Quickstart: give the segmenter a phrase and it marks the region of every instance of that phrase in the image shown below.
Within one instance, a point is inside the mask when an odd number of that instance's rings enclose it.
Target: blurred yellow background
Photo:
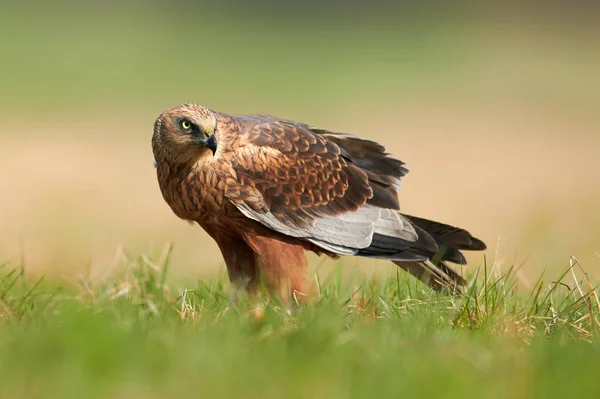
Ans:
[[[70,276],[89,269],[100,272],[110,267],[120,246],[132,254],[159,253],[166,241],[174,241],[173,270],[191,276],[219,273],[224,269],[218,248],[200,228],[177,219],[164,202],[157,186],[150,145],[153,120],[168,106],[192,101],[226,113],[267,113],[377,140],[409,165],[410,172],[399,195],[404,212],[463,226],[488,243],[487,262],[497,259],[501,271],[526,259],[523,280],[534,279],[543,268],[561,272],[574,254],[589,272],[600,273],[600,169],[597,158],[600,153],[600,26],[593,22],[594,8],[548,6],[543,9],[428,6],[393,6],[383,0],[366,3],[328,2],[227,1],[215,4],[180,0],[118,3],[6,3],[0,14],[0,202],[0,260],[25,261],[29,272]],[[348,266],[360,265],[365,270],[394,271],[393,265],[370,260],[346,259]],[[482,253],[468,254],[472,270],[484,261]]]

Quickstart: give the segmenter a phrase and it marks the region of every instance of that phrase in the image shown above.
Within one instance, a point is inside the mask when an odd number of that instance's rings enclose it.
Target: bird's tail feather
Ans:
[[[442,261],[436,264],[429,260],[417,261],[412,262],[396,261],[393,262],[401,268],[431,287],[437,291],[443,291],[463,294],[468,283],[463,277]]]
[[[486,246],[484,242],[471,235],[467,230],[446,224],[426,219],[404,214],[401,214],[408,219],[415,225],[424,230],[435,239],[439,246],[443,245],[460,250],[485,250]]]

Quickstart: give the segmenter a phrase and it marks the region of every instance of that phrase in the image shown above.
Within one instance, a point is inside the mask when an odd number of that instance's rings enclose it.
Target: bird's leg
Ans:
[[[241,293],[246,290],[250,296],[255,296],[257,292],[256,262],[254,253],[250,247],[242,241],[236,240],[221,240],[216,240],[222,252],[227,268],[228,274],[231,284],[229,295],[229,300],[230,304],[237,302]]]

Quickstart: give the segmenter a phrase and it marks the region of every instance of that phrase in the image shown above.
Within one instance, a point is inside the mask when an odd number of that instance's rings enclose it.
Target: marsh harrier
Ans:
[[[333,257],[348,255],[389,260],[437,290],[449,289],[461,292],[467,282],[445,262],[464,264],[465,259],[460,250],[484,250],[486,245],[463,229],[401,213],[397,193],[402,178],[408,171],[403,162],[387,153],[383,145],[348,134],[330,131],[302,123],[261,115],[231,116],[194,104],[182,104],[166,110],[155,120],[152,144],[160,189],[165,200],[177,217],[199,224],[217,243],[224,258],[234,292],[243,288],[254,294],[263,282],[271,291],[286,296],[309,291],[304,250]]]

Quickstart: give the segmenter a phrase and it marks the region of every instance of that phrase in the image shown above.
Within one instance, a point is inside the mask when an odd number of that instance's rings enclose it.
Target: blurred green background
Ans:
[[[101,272],[109,268],[121,246],[132,252],[158,252],[166,241],[175,241],[174,268],[179,273],[213,273],[222,271],[221,253],[201,229],[178,220],[166,206],[157,187],[150,146],[151,125],[161,111],[180,102],[196,102],[226,113],[267,113],[379,140],[411,169],[400,195],[404,211],[465,227],[489,243],[488,255],[502,270],[527,258],[523,273],[524,285],[544,267],[562,271],[573,254],[591,271],[600,271],[600,209],[600,170],[596,161],[600,147],[600,51],[600,33],[595,6],[576,3],[547,3],[543,8],[466,4],[390,2],[317,2],[243,1],[205,2],[156,0],[127,2],[2,2],[0,17],[0,170],[0,258],[24,259],[31,273],[73,274],[89,268]],[[345,263],[385,273],[395,270],[391,264],[351,259]],[[481,253],[468,257],[475,267],[483,261]]]

